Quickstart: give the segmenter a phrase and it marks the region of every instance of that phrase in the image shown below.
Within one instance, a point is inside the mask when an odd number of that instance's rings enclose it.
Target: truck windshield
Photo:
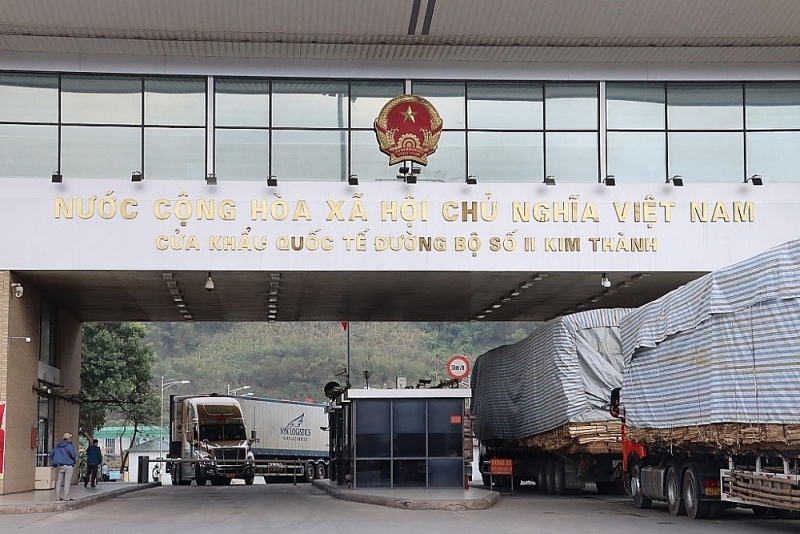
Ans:
[[[242,440],[246,439],[246,431],[244,425],[238,424],[208,424],[200,426],[200,440],[216,441],[235,440]]]

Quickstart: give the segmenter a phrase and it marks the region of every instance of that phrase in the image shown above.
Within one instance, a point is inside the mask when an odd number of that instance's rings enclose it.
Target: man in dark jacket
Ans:
[[[56,488],[56,500],[74,500],[68,497],[75,464],[76,454],[74,447],[71,442],[72,434],[65,432],[63,438],[51,453],[52,466],[58,468],[58,474]],[[62,492],[62,483],[63,485],[63,495]]]
[[[98,440],[94,438],[92,445],[88,446],[86,451],[87,473],[83,483],[85,488],[90,481],[92,488],[96,487],[98,468],[103,460],[101,450],[98,445]]]

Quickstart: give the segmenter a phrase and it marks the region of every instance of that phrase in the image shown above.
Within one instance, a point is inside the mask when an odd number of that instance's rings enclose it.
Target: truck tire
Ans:
[[[323,462],[319,462],[316,467],[316,469],[315,478],[318,479],[322,480],[327,478],[327,467]]]
[[[304,467],[304,475],[306,482],[311,482],[314,480],[315,470],[315,465],[311,462],[307,462]]]
[[[629,484],[630,492],[635,508],[640,509],[649,509],[652,505],[652,499],[644,495],[641,479],[641,464],[636,460],[632,460],[630,468],[630,480]]]
[[[669,512],[674,516],[687,515],[682,496],[682,489],[680,481],[680,475],[675,466],[669,468],[666,476],[665,491]]]
[[[549,489],[547,473],[547,460],[538,463],[537,473],[536,480],[536,484],[539,492],[543,494],[549,493]]]
[[[195,481],[197,486],[206,486],[207,479],[205,476],[204,471],[200,464],[196,464],[195,469]]]
[[[701,500],[700,495],[701,479],[697,470],[693,465],[690,465],[684,474],[683,487],[683,500],[687,516],[692,519],[707,519],[710,515],[713,502]]]
[[[555,493],[555,457],[549,457],[546,461],[545,467],[546,475],[546,483],[547,491],[550,495]]]
[[[553,472],[553,492],[555,495],[562,496],[567,495],[569,492],[566,481],[566,475],[565,462],[562,458],[558,457],[554,459],[552,464]]]
[[[244,478],[244,481],[245,485],[253,485],[254,483],[255,476],[253,475],[249,475]]]

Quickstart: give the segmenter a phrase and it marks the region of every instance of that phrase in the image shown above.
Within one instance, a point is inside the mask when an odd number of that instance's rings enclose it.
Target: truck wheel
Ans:
[[[537,467],[536,484],[539,492],[543,494],[549,493],[548,479],[547,474],[547,461],[542,461],[544,462],[539,462]]]
[[[652,504],[652,499],[644,495],[641,480],[641,467],[638,461],[633,461],[630,470],[630,494],[633,500],[634,506],[638,509],[649,509]]]
[[[800,513],[796,511],[792,510],[779,509],[775,509],[774,514],[777,519],[787,519],[794,520],[800,518]]]
[[[255,476],[253,475],[249,475],[251,476],[246,476],[244,479],[245,484],[248,485],[253,485],[254,483]]]
[[[710,516],[712,502],[706,501],[700,499],[700,486],[701,480],[694,466],[689,466],[684,475],[683,486],[683,499],[686,513],[689,518],[694,519],[706,519]]]
[[[323,463],[321,462],[317,464],[316,469],[315,477],[318,479],[322,480],[327,478],[327,466]]]
[[[315,465],[311,462],[305,463],[304,471],[304,475],[306,482],[312,482],[314,478],[315,470]]]
[[[555,458],[552,464],[553,468],[553,493],[560,496],[565,496],[568,492],[566,481],[565,461],[561,458]]]
[[[686,511],[683,500],[681,496],[681,490],[680,477],[677,469],[674,466],[669,468],[666,477],[666,486],[665,490],[669,511],[674,516],[686,515]]]
[[[207,480],[204,474],[203,469],[200,464],[196,464],[195,471],[195,481],[198,486],[205,486]]]

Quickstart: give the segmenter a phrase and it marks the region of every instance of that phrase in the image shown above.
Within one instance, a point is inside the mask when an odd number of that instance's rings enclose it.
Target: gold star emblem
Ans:
[[[415,116],[418,112],[413,111],[410,105],[409,105],[406,111],[402,111],[401,113],[404,117],[404,122],[410,120],[415,123]]]

